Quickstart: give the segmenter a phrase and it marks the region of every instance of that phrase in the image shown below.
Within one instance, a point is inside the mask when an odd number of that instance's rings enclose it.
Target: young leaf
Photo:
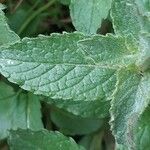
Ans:
[[[3,139],[7,137],[9,132],[8,130],[11,129],[17,129],[18,127],[26,129],[27,128],[33,129],[34,130],[38,130],[43,128],[43,127],[41,119],[40,104],[39,99],[35,96],[31,94],[25,94],[21,92],[15,92],[12,87],[11,87],[3,82],[0,82],[0,139]]]
[[[90,101],[99,100],[103,102],[110,100],[110,97],[115,87],[116,79],[116,71],[120,68],[135,61],[135,49],[130,49],[127,44],[125,38],[117,37],[110,35],[106,37],[101,36],[97,36],[80,42],[78,41],[85,38],[82,34],[76,33],[66,34],[66,33],[62,35],[60,34],[54,34],[49,37],[40,37],[32,39],[24,39],[21,43],[17,43],[11,46],[0,51],[0,72],[12,82],[19,84],[23,88],[29,91],[33,91],[37,94],[42,94],[46,96],[49,96],[54,99],[64,99],[83,100]]]
[[[103,19],[105,19],[108,15],[108,13],[111,7],[111,4],[112,0],[71,0],[70,8],[70,12],[72,20],[73,23],[76,29],[81,32],[88,34],[96,34],[98,27],[99,29]]]
[[[34,132],[30,130],[19,130],[15,131],[11,131],[10,136],[8,141],[10,148],[10,150],[35,150],[39,149],[44,150],[84,150],[84,148],[76,144],[74,140],[71,138],[66,137],[60,133],[58,132],[49,132],[45,130],[41,131]]]
[[[64,134],[71,135],[82,135],[91,133],[96,131],[101,128],[103,124],[103,120],[92,118],[83,118],[79,116],[76,116],[72,114],[67,112],[60,109],[55,109],[57,108],[53,107],[50,114],[51,118],[51,119],[55,124]]]
[[[111,15],[112,17],[114,29],[116,34],[119,35],[128,36],[129,34],[135,38],[137,44],[135,45],[138,45],[140,54],[137,62],[137,65],[140,66],[141,70],[144,71],[149,69],[150,56],[149,52],[150,38],[150,15],[150,4],[149,0],[114,0],[112,3]]]
[[[115,0],[112,2],[111,17],[112,15],[114,29],[116,34],[126,35],[131,34],[137,39],[139,39],[139,36],[144,32],[146,33],[150,33],[150,26],[149,15],[150,9],[149,4],[149,0]]]
[[[140,73],[139,69],[136,71],[130,70],[121,70],[119,74],[119,79],[116,92],[114,96],[114,101],[113,99],[111,109],[112,125],[112,129],[117,141],[119,144],[119,148],[122,147],[122,149],[143,149],[142,146],[147,144],[147,141],[142,139],[144,137],[140,137],[144,143],[141,143],[140,140],[136,141],[135,139],[139,138],[138,135],[138,131],[133,132],[135,127],[140,128],[140,124],[138,122],[139,118],[141,118],[141,115],[149,103],[150,98],[148,94],[150,91],[150,77],[149,73]],[[149,50],[150,40],[149,31],[150,33],[149,26],[150,26],[149,15],[150,8],[147,0],[146,1],[140,0],[114,0],[112,6],[111,14],[112,16],[114,28],[116,34],[121,35],[128,36],[126,35],[131,34],[137,41],[140,52],[139,57],[137,60],[137,64],[142,71],[147,71],[149,68],[150,59]],[[141,130],[141,134],[145,135],[145,131]],[[145,123],[145,128],[143,125],[143,129],[147,128]],[[146,134],[150,134],[149,130]]]
[[[8,46],[6,45],[14,43],[20,40],[20,38],[12,31],[10,29],[8,25],[3,11],[2,10],[3,7],[2,6],[4,5],[0,4],[0,46]]]
[[[138,125],[140,127],[137,122],[148,105],[150,100],[150,94],[149,96],[150,90],[150,73],[145,73],[141,74],[137,68],[133,67],[130,67],[125,69],[121,69],[118,74],[118,82],[116,86],[116,90],[114,94],[114,97],[111,104],[111,111],[110,109],[111,115],[111,120],[112,130],[118,144],[122,144],[123,145],[128,149],[137,149],[134,147],[136,147],[134,139],[137,138],[138,134],[137,132],[133,132],[134,128]],[[139,142],[137,147],[141,146]],[[144,130],[143,133],[144,135]]]

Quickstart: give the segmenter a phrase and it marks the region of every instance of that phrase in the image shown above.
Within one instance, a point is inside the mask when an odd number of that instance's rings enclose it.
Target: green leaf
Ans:
[[[47,11],[42,12],[38,15],[31,19],[33,20],[29,21],[31,17],[31,14],[34,15],[38,8],[42,8],[40,7],[46,4],[45,3],[43,0],[33,0],[31,1],[33,2],[29,3],[25,1],[22,2],[13,13],[8,13],[6,14],[8,18],[8,24],[10,24],[11,29],[17,33],[21,37],[34,37],[38,35],[41,33],[45,32],[45,31],[47,27],[43,27],[42,24],[43,24],[43,20],[51,15],[53,16],[52,14]],[[49,11],[52,12],[52,10]],[[30,4],[32,3],[32,5]]]
[[[24,128],[24,129],[29,128],[34,130],[38,130],[42,128],[43,128],[42,122],[41,120],[40,103],[38,97],[31,94],[26,94],[19,91],[20,92],[15,92],[12,87],[8,85],[3,82],[0,82],[0,139],[3,139],[7,137],[9,132],[8,130],[11,129]]]
[[[135,143],[134,145],[135,145],[136,150],[148,150],[150,146],[150,126],[149,121],[150,123],[150,108],[149,105],[140,117],[137,123],[137,125],[134,129],[134,132],[132,132],[136,135],[134,139]]]
[[[71,0],[57,0],[60,2],[65,5],[69,5]]]
[[[76,116],[72,114],[67,112],[60,109],[58,109],[54,107],[53,106],[50,114],[51,118],[51,119],[55,124],[64,134],[71,135],[79,135],[88,134],[96,131],[101,128],[103,124],[103,120],[91,118],[83,118],[79,116]]]
[[[4,8],[2,4],[0,4],[0,46],[6,46],[6,45],[14,43],[20,40],[20,38],[12,31],[10,29],[8,25],[4,14],[2,10]]]
[[[137,131],[133,133],[134,128],[138,125],[138,121],[145,109],[148,105],[150,100],[150,94],[149,96],[150,90],[150,73],[146,72],[141,74],[141,72],[135,67],[130,67],[125,69],[121,69],[118,74],[118,82],[116,86],[116,90],[114,94],[114,97],[111,104],[111,120],[112,130],[118,144],[122,144],[123,145],[128,149],[137,149],[136,146],[140,147],[140,143],[137,144],[139,145],[134,145],[135,141],[134,140],[138,135]]]
[[[144,13],[148,15],[149,11],[150,11],[150,1],[148,0],[140,0],[142,1],[138,0],[139,6],[141,3],[141,7],[140,7]]]
[[[150,49],[149,51],[150,45],[150,34],[144,34],[144,35],[140,37],[140,45],[139,47],[141,51],[140,52],[139,57],[137,63],[137,64],[141,69],[142,71],[146,71],[150,69]]]
[[[16,131],[11,131],[11,132],[8,143],[9,143],[10,149],[11,150],[35,150],[39,149],[44,150],[84,150],[84,148],[80,146],[78,146],[72,138],[65,137],[65,136],[58,132],[49,132],[45,130],[41,131],[34,132],[29,130],[18,130]]]
[[[150,117],[150,107],[148,106],[141,115],[138,120],[135,126],[131,132],[130,130],[130,136],[132,136],[133,140],[132,145],[133,143],[132,149],[141,150],[149,150],[150,142],[150,125],[149,123],[150,119],[149,115]],[[118,145],[116,146],[117,148],[115,149],[120,150],[127,150],[127,147],[126,147],[122,145]]]
[[[126,51],[126,53],[130,49],[136,51],[134,47],[132,45],[130,46],[128,45],[128,47],[125,43],[127,43],[129,44],[131,41],[125,42],[124,40],[124,42],[118,39],[118,44],[115,38],[109,35],[109,36],[105,38],[104,36],[103,38],[100,36],[96,36],[92,39],[82,41],[79,42],[83,48],[89,55],[93,60],[98,60],[99,53],[103,54],[101,56],[102,60],[103,58],[103,62],[106,66],[106,62],[109,64],[113,63],[113,62],[119,65],[119,63],[123,63],[124,66],[126,64],[124,63],[129,63],[130,57],[128,58],[119,59],[121,50],[125,52]],[[68,101],[64,101],[56,99],[49,99],[48,102],[53,104],[60,108],[61,108],[76,115],[84,117],[103,118],[109,116],[109,112],[108,111],[110,107],[110,102],[108,101],[96,100],[98,101],[71,101],[73,100]],[[106,54],[108,49],[109,50],[112,52],[112,55],[110,56],[108,51],[108,55]],[[119,46],[122,49],[120,50],[119,51]],[[105,53],[102,52],[106,49]],[[110,45],[112,45],[112,48],[110,48]],[[124,48],[128,49],[127,51]],[[125,48],[123,45],[125,44]],[[132,58],[133,60],[134,62],[134,58]],[[95,77],[93,74],[93,78]],[[123,62],[121,61],[126,60]],[[126,54],[123,55],[126,56]],[[118,52],[117,50],[118,48]]]
[[[131,63],[134,63],[136,56],[136,49],[127,45],[126,38],[111,36],[113,35],[103,36],[95,36],[91,38],[88,38],[81,34],[77,33],[73,33],[69,34],[65,33],[63,34],[54,34],[49,37],[43,36],[36,38],[30,39],[26,38],[22,40],[22,42],[13,45],[0,51],[0,72],[12,82],[20,85],[23,89],[34,92],[36,94],[42,94],[50,97],[54,99],[63,99],[73,101],[89,101],[94,102],[97,108],[92,109],[92,114],[99,109],[105,110],[104,114],[98,114],[101,116],[108,114],[108,107],[108,103],[113,92],[115,87],[116,81],[116,73],[118,69]],[[101,106],[107,106],[107,108],[99,108]],[[99,101],[99,105],[94,101]],[[106,102],[107,104],[103,104]]]
[[[87,150],[103,150],[103,141],[104,143],[103,138],[104,134],[103,136],[103,129],[101,132],[97,132],[92,134],[90,134],[83,136],[81,140],[80,139],[79,144],[85,147],[86,149]],[[108,142],[107,144],[109,144]]]
[[[117,148],[114,150],[126,150],[127,149],[124,145],[118,144],[116,143],[115,147]]]
[[[143,71],[148,70],[150,65],[150,56],[149,52],[150,40],[150,1],[148,0],[114,0],[112,4],[111,14],[113,22],[113,26],[116,34],[119,35],[128,36],[129,34],[134,37],[135,41],[133,44],[136,43],[137,47],[138,45],[139,53],[139,57],[137,60],[137,64],[141,69]]]
[[[111,7],[111,4],[112,0],[71,0],[70,9],[70,10],[72,21],[76,29],[81,32],[89,34],[94,34],[96,33],[98,28],[100,28],[101,24],[103,19],[107,18],[109,11]]]
[[[65,101],[67,100],[49,99],[45,101],[56,106],[59,108],[63,109],[77,116],[80,116],[84,118],[90,117],[95,118],[104,118],[109,116],[109,111],[108,111],[110,107],[110,101],[104,101],[100,100],[92,101],[75,101],[69,100]]]
[[[105,37],[101,36],[95,36],[92,38],[84,39],[88,37],[78,33],[73,33],[69,34],[65,33],[63,34],[54,34],[49,37],[43,36],[37,38],[29,39],[27,38],[23,39],[21,43],[17,43],[4,50],[1,50],[0,55],[0,72],[12,82],[19,84],[23,89],[34,92],[36,94],[42,94],[50,97],[54,99],[63,99],[68,100],[62,104],[64,104],[63,108],[66,107],[69,112],[74,112],[73,114],[79,115],[82,114],[82,116],[91,117],[87,115],[92,115],[102,117],[108,116],[109,103],[110,97],[114,90],[116,82],[116,73],[119,68],[126,65],[134,62],[136,57],[133,55],[136,53],[136,49],[127,44],[126,39],[121,37],[116,37],[109,35]]]
[[[150,4],[149,0],[114,0],[112,4],[111,15],[112,16],[114,29],[116,34],[126,35],[131,34],[137,39],[139,39],[139,36],[143,33],[150,33],[150,14],[149,16],[150,10]]]

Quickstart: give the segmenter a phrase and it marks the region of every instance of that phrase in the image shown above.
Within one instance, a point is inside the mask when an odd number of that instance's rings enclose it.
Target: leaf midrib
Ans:
[[[3,59],[5,58],[1,59],[0,60],[5,61],[11,60],[9,61],[15,61],[21,63],[25,63],[40,64],[47,64],[51,66],[58,66],[56,65],[60,66],[64,66],[62,65],[67,66],[74,66],[78,67],[76,66],[83,67],[92,67],[97,68],[95,67],[100,68],[113,69],[117,69],[117,70],[128,65],[124,64],[125,65],[118,65],[114,64],[116,65],[110,64],[112,65],[102,64],[97,64],[99,63],[93,64],[80,64],[66,63],[56,63],[46,62],[42,62],[38,61],[40,62],[28,61],[24,61],[13,59]],[[12,66],[17,66],[18,64],[15,65],[11,64],[9,65]]]

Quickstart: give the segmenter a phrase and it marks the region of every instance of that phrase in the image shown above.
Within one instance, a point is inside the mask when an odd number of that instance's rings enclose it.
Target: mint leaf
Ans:
[[[149,115],[150,117],[150,107],[148,106],[140,117],[138,121],[136,126],[133,131],[135,132],[132,132],[136,135],[134,139],[135,143],[134,143],[136,150],[148,150],[148,148],[150,145],[150,125],[149,123],[150,119]]]
[[[92,117],[95,118],[104,118],[109,116],[109,111],[108,111],[110,107],[110,101],[104,101],[100,100],[92,101],[82,101],[62,100],[55,99],[53,100],[54,99],[50,99],[45,101],[56,106],[59,108],[61,108],[77,116],[80,116],[84,118]]]
[[[111,120],[112,130],[118,144],[122,144],[122,145],[126,146],[126,149],[136,149],[135,140],[136,137],[137,139],[138,134],[137,132],[133,132],[135,127],[138,126],[139,129],[140,125],[138,123],[139,120],[146,107],[148,106],[150,98],[149,91],[150,93],[150,75],[148,72],[141,74],[137,68],[135,67],[129,67],[125,69],[121,69],[118,74],[118,82],[116,86],[116,90],[114,94],[114,97],[111,104]],[[138,143],[138,148],[140,145],[140,143]]]
[[[40,104],[39,99],[35,96],[31,94],[27,94],[20,92],[15,92],[12,87],[8,85],[3,82],[0,82],[0,139],[3,139],[7,137],[9,132],[9,129],[25,128],[29,128],[34,130],[38,130],[42,128],[43,128],[42,122],[41,119]]]
[[[35,150],[39,149],[44,150],[84,150],[84,148],[77,145],[73,139],[71,138],[66,137],[60,133],[58,132],[49,132],[45,130],[41,131],[34,132],[29,130],[19,130],[15,131],[11,131],[11,132],[8,143],[9,143],[10,149],[11,150],[21,150],[19,149],[26,150]]]
[[[58,129],[66,135],[82,135],[91,133],[96,131],[101,128],[103,124],[103,120],[102,120],[95,118],[83,118],[79,116],[76,116],[72,114],[57,108],[53,107],[51,110],[50,117],[51,115],[51,119],[56,126],[60,128]]]
[[[110,10],[111,6],[111,4],[112,0],[94,0],[72,0],[70,6],[70,12],[72,20],[73,23],[76,29],[76,30],[80,31],[84,33],[90,34],[94,34],[96,33],[98,28],[100,28],[101,24],[103,19],[107,18],[109,10]]]
[[[135,127],[131,130],[130,131],[130,135],[128,136],[131,136],[133,141],[132,142],[132,147],[131,147],[132,149],[141,150],[148,150],[149,148],[150,142],[149,138],[150,140],[150,127],[149,123],[150,119],[149,117],[150,113],[150,109],[149,106],[148,106],[141,115],[136,123]],[[116,148],[118,150],[127,150],[128,148],[123,145],[118,145],[117,143]]]
[[[114,98],[111,105],[111,120],[112,130],[118,144],[117,147],[119,149],[133,149],[142,150],[148,146],[148,141],[145,140],[145,136],[149,135],[150,133],[147,129],[149,128],[147,124],[143,124],[141,129],[141,122],[145,120],[143,116],[143,111],[144,112],[149,103],[150,98],[149,94],[150,90],[150,76],[149,72],[150,60],[150,55],[149,50],[150,42],[149,25],[150,27],[149,15],[150,9],[148,0],[114,0],[112,4],[111,17],[112,15],[114,29],[116,34],[119,35],[127,36],[131,39],[128,35],[130,34],[135,40],[132,45],[136,44],[139,50],[138,58],[137,59],[136,64],[139,68],[121,69],[118,75],[118,82],[116,87],[117,89],[114,95]]]
[[[145,15],[149,15],[148,14],[150,10],[150,1],[148,0],[140,0],[142,1],[138,0],[137,0],[137,4],[138,2],[139,7],[144,14],[145,12]]]
[[[148,70],[150,65],[150,56],[149,52],[150,38],[150,14],[150,4],[148,0],[114,0],[112,4],[111,14],[113,22],[114,29],[116,34],[119,35],[128,36],[129,34],[134,37],[135,40],[132,45],[133,45],[135,42],[138,47],[139,51],[139,57],[137,60],[137,64],[141,69],[143,71]]]
[[[8,25],[4,14],[2,10],[4,8],[2,4],[0,4],[0,46],[8,46],[6,45],[14,43],[20,40],[20,38],[12,31],[10,29]]]
[[[139,57],[137,63],[137,64],[141,69],[142,71],[146,71],[150,69],[150,49],[149,51],[150,45],[150,34],[144,34],[144,35],[140,37],[140,45],[139,47],[141,51],[140,50]]]
[[[132,64],[136,62],[136,60],[138,52],[138,47],[133,44],[134,40],[132,40],[130,36],[125,37],[121,37],[115,36],[111,34],[107,34],[106,36],[99,36],[99,35],[91,37],[91,38],[80,41],[79,42],[79,43],[81,47],[85,52],[91,60],[93,60],[94,63],[100,65],[107,67],[114,67],[118,69],[122,67],[129,65],[127,64]]]
[[[137,39],[139,39],[139,36],[143,33],[150,33],[150,27],[149,29],[150,24],[149,17],[150,8],[149,1],[147,0],[115,0],[112,2],[111,17],[112,15],[114,29],[116,34],[126,35],[131,34]]]
[[[97,100],[104,101],[108,100],[112,93],[114,89],[116,81],[116,71],[121,67],[134,62],[135,58],[134,54],[137,51],[126,46],[126,38],[116,37],[110,35],[106,37],[100,36],[94,37],[91,39],[84,40],[80,42],[79,41],[86,37],[81,34],[76,33],[68,34],[64,33],[63,35],[55,34],[49,37],[40,37],[32,39],[24,39],[21,43],[17,43],[4,50],[0,50],[0,72],[12,82],[19,84],[22,88],[27,90],[32,91],[36,94],[42,94],[46,96],[49,96],[54,99],[67,99],[92,101]],[[93,46],[93,42],[95,43]]]
[[[116,80],[116,73],[118,69],[127,65],[135,62],[136,57],[136,51],[137,51],[134,47],[127,43],[126,38],[109,35],[105,37],[103,36],[96,36],[89,38],[79,33],[73,33],[69,34],[66,33],[62,34],[54,34],[49,37],[43,36],[36,38],[30,39],[26,38],[22,40],[22,42],[13,45],[0,51],[0,72],[12,82],[20,85],[23,89],[34,92],[36,94],[41,94],[49,97],[56,100],[59,99],[67,100],[66,103],[61,101],[62,103],[60,107],[64,108],[68,111],[76,115],[80,115],[84,117],[90,117],[92,116],[102,118],[108,116],[109,104],[110,99],[113,92],[115,88]]]
[[[123,38],[118,38],[117,42],[116,39],[113,36],[109,35],[109,36],[105,38],[105,37],[96,36],[90,39],[89,39],[82,41],[79,42],[80,46],[83,47],[83,48],[93,60],[98,60],[100,55],[102,63],[104,63],[104,65],[113,63],[122,66],[120,65],[125,65],[131,61],[131,56],[133,60],[133,64],[135,60],[133,56],[132,55],[128,55],[128,57],[126,57],[130,50],[134,52],[136,51],[136,49],[131,43],[131,46],[129,43],[132,42],[127,39],[128,42],[124,41],[123,43]],[[109,116],[109,112],[108,111],[110,107],[110,105],[109,101],[104,101],[100,100],[94,101],[71,101],[73,100],[68,101],[64,101],[56,99],[57,100],[49,99],[49,102],[55,105],[60,108],[79,116],[86,117],[103,118]],[[125,56],[123,59],[119,56],[121,53]],[[110,57],[109,52],[109,51],[113,53],[112,54]],[[112,48],[110,48],[110,45],[112,45]],[[128,43],[128,45],[125,43]],[[125,44],[125,47],[123,45]],[[101,53],[101,55],[98,54]],[[120,47],[121,49],[118,48]],[[105,52],[103,51],[106,50]],[[108,49],[108,54],[107,52]],[[93,78],[95,77],[94,75]],[[126,47],[126,51],[125,49]]]

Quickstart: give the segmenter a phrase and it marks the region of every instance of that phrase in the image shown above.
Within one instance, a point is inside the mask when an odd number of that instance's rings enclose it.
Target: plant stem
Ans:
[[[41,7],[31,15],[21,27],[18,32],[19,36],[21,34],[30,23],[32,20],[42,12],[47,9],[52,5],[54,5],[52,4],[56,1],[54,0],[49,1],[46,5],[45,5]]]
[[[12,11],[13,14],[21,4],[22,4],[23,0],[19,0],[19,1],[16,5]]]

